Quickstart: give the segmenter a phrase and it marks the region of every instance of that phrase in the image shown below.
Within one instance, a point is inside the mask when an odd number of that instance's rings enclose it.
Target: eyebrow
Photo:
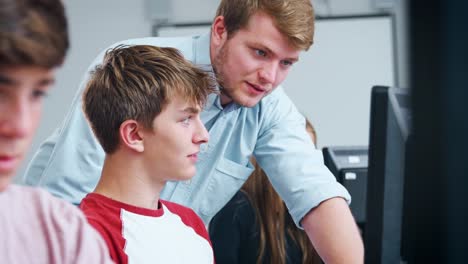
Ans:
[[[45,78],[47,79],[43,79],[37,84],[40,86],[44,86],[51,85],[55,83],[55,79],[53,78]]]
[[[285,59],[288,60],[294,63],[298,62],[299,60],[299,58],[297,57],[293,58],[289,58]]]
[[[196,107],[188,107],[182,110],[181,111],[181,112],[188,113],[196,114],[200,112],[200,109]]]
[[[14,79],[12,79],[7,76],[0,74],[0,84],[3,85],[14,86],[20,84],[18,83],[21,83]],[[45,79],[41,79],[37,84],[39,86],[45,86],[54,84],[55,80],[54,78],[43,78]]]

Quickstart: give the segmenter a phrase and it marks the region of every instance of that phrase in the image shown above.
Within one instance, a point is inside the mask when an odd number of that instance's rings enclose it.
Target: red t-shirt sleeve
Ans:
[[[80,205],[80,207],[85,215],[90,225],[94,227],[105,241],[109,250],[109,253],[113,261],[117,263],[128,263],[128,258],[123,249],[125,246],[125,241],[122,235],[122,224],[119,211],[109,211],[109,208],[104,208],[97,202],[92,199],[85,198]]]

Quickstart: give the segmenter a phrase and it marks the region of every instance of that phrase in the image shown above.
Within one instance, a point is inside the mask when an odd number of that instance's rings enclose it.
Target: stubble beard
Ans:
[[[218,83],[221,95],[229,99],[229,103],[234,102],[242,106],[247,107],[252,107],[255,105],[248,105],[240,100],[238,97],[237,100],[233,94],[235,87],[226,86],[226,78],[227,74],[222,66],[227,59],[227,54],[230,52],[226,42],[220,49],[218,54],[215,56],[213,64],[213,70],[215,74],[217,83]]]
[[[228,52],[227,43],[225,43],[221,48],[216,57],[215,55],[213,66],[213,70],[215,74],[217,83],[218,83],[220,91],[221,94],[229,99],[231,102],[234,101],[232,96],[231,95],[230,91],[230,87],[226,87],[225,78],[226,74],[223,67],[222,66],[225,61],[226,61]]]

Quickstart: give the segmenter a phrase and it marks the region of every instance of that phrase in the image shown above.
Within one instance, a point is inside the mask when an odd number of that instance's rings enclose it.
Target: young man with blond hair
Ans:
[[[62,63],[69,45],[67,25],[64,8],[60,0],[1,0],[0,5],[0,235],[0,254],[2,263],[112,263],[106,245],[100,236],[87,222],[80,210],[73,205],[52,196],[43,190],[11,184],[12,179],[27,151],[39,123],[44,99],[54,81],[55,71]]]
[[[161,193],[161,197],[190,207],[196,211],[206,223],[220,210],[241,187],[253,170],[249,161],[251,154],[255,157],[286,204],[296,224],[304,228],[324,262],[337,263],[363,263],[363,245],[357,228],[346,201],[350,201],[349,193],[336,180],[323,163],[322,153],[315,149],[312,142],[304,130],[304,118],[284,92],[280,85],[287,75],[290,68],[313,43],[314,25],[314,14],[310,0],[222,0],[220,4],[209,34],[194,37],[178,38],[149,38],[123,41],[124,44],[143,44],[178,48],[186,58],[204,70],[213,73],[218,81],[219,94],[211,94],[201,114],[202,119],[210,134],[210,142],[202,148],[197,174],[191,181],[168,183]],[[62,127],[44,143],[29,168],[26,183],[44,186],[57,195],[77,204],[86,193],[92,190],[97,182],[104,158],[104,152],[93,138],[80,109],[79,100],[84,87],[80,87],[74,106]],[[94,64],[102,62],[102,56],[95,59]]]
[[[214,254],[203,221],[189,208],[160,199],[160,193],[167,181],[189,181],[195,174],[200,145],[207,142],[209,137],[199,115],[207,97],[214,89],[214,83],[211,77],[185,60],[176,49],[142,45],[134,46],[118,46],[106,52],[103,63],[92,72],[83,95],[83,110],[96,137],[106,153],[101,176],[95,190],[83,199],[80,206],[91,224],[101,233],[108,245],[112,259],[117,263],[213,263]]]

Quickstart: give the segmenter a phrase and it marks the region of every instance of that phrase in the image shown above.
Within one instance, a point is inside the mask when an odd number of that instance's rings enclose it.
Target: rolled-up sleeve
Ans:
[[[305,119],[298,111],[294,105],[279,87],[274,96],[265,102],[263,111],[264,115],[256,146],[254,152],[255,157],[268,176],[275,189],[284,200],[295,223],[299,228],[301,219],[310,211],[322,202],[333,197],[342,197],[350,204],[351,198],[348,192],[335,178],[324,164],[321,151],[315,148],[311,139],[305,129]]]

